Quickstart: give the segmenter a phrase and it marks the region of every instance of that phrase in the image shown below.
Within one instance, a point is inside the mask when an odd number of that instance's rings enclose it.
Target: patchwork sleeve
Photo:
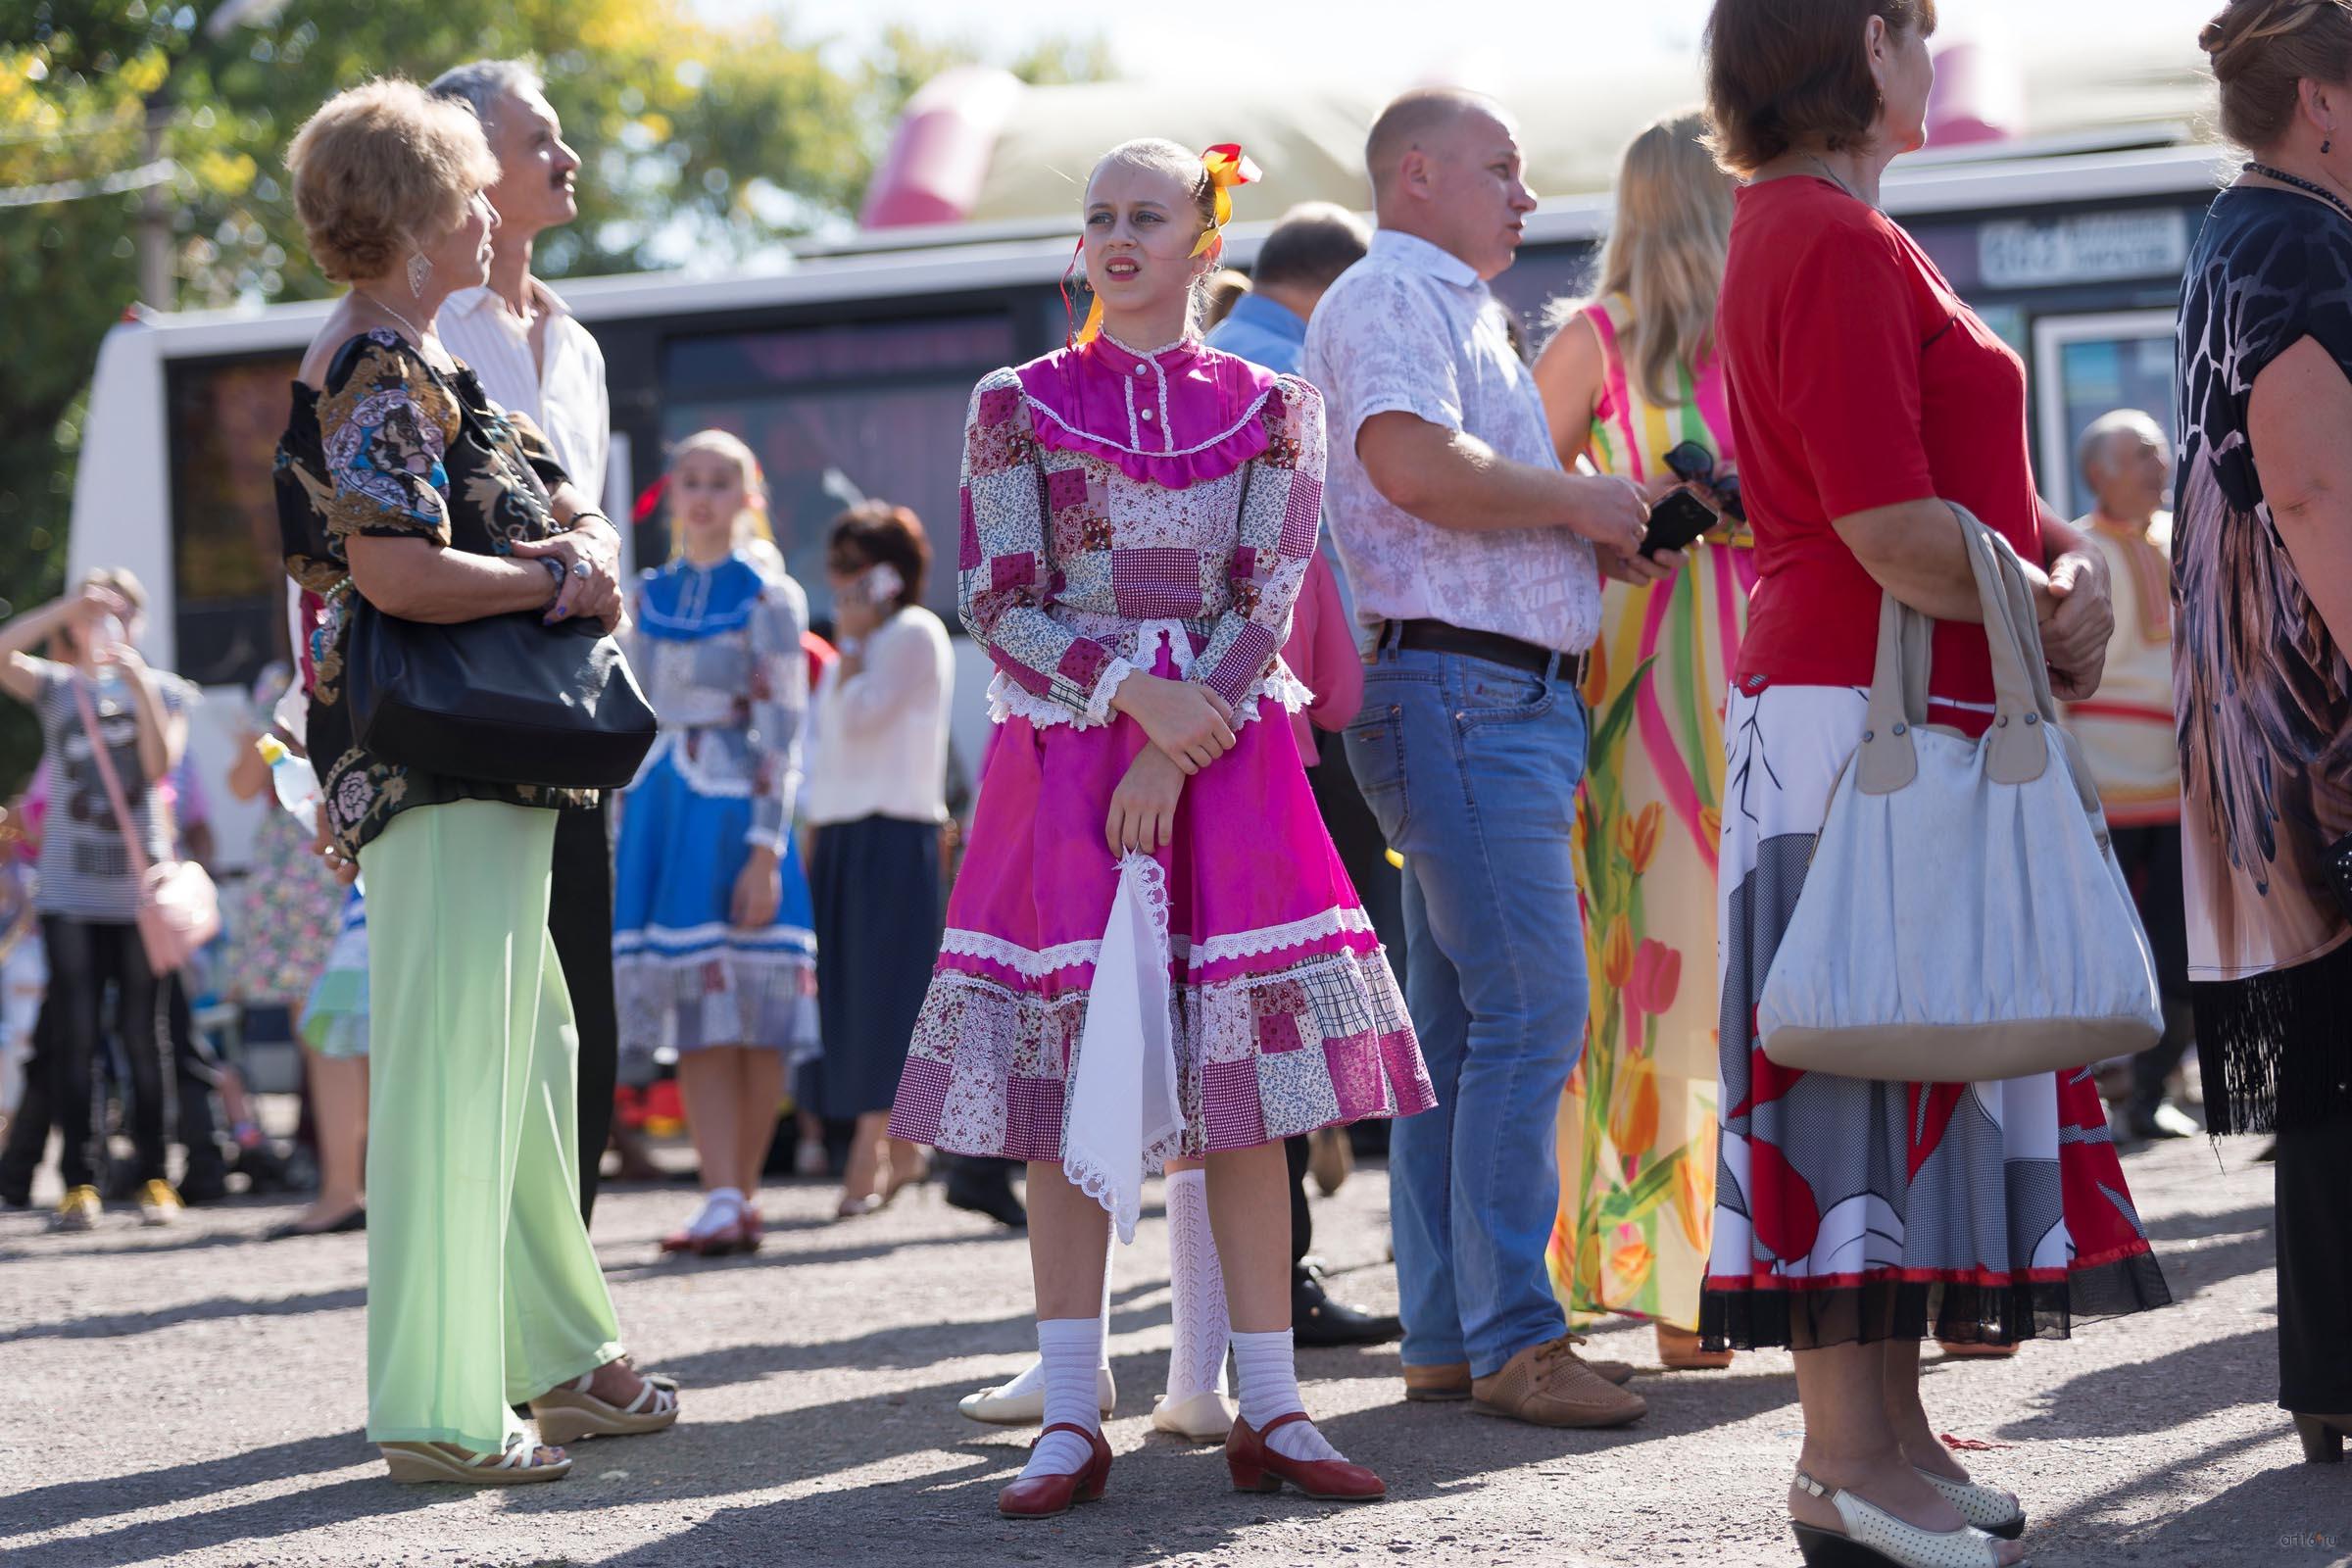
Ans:
[[[751,721],[747,734],[753,773],[753,818],[745,842],[772,849],[782,858],[792,807],[799,797],[802,778],[801,734],[808,704],[808,660],[802,644],[808,620],[805,593],[796,581],[787,577],[768,580],[748,624],[752,657]]]
[[[328,496],[324,511],[329,535],[338,542],[353,536],[418,538],[445,548],[450,544],[450,482],[444,457],[459,428],[460,410],[415,350],[389,332],[369,332],[338,354],[318,408]]]
[[[1271,434],[1267,449],[1250,462],[1243,495],[1238,539],[1228,569],[1232,606],[1219,618],[1188,677],[1205,684],[1238,709],[1245,693],[1267,672],[1288,638],[1292,615],[1319,538],[1321,492],[1327,455],[1321,396],[1301,379],[1281,376],[1260,412]]]
[[[1059,587],[1059,575],[1049,554],[1043,466],[1023,389],[1014,371],[1001,368],[976,386],[966,422],[959,523],[958,605],[960,619],[1004,675],[1030,694],[1067,710],[1085,723],[1105,720],[1111,696],[1131,667],[1108,649],[1057,622],[1047,612]]]

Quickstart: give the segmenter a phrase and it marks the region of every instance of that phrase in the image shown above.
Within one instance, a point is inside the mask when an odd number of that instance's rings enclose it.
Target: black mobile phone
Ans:
[[[1720,523],[1719,515],[1689,488],[1678,488],[1661,499],[1651,510],[1647,529],[1639,553],[1645,558],[1653,558],[1662,551],[1681,551]]]

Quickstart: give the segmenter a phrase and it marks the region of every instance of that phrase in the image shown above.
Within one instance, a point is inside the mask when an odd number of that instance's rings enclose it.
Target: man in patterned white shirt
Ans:
[[[1598,631],[1602,570],[1641,581],[1662,578],[1680,558],[1641,559],[1647,508],[1625,480],[1562,471],[1532,376],[1512,349],[1486,281],[1512,265],[1532,196],[1510,120],[1487,98],[1444,90],[1410,93],[1383,111],[1366,147],[1380,223],[1369,255],[1328,289],[1310,322],[1303,374],[1325,392],[1330,448],[1325,511],[1370,642],[1363,710],[1346,736],[1350,764],[1392,846],[1403,856],[1408,1003],[1438,1093],[1439,1107],[1396,1124],[1392,1138],[1392,1210],[1403,1320],[1406,1396],[1413,1400],[1474,1398],[1485,1411],[1554,1426],[1614,1426],[1640,1417],[1645,1402],[1619,1385],[1631,1368],[1581,1361],[1547,1279],[1545,1253],[1557,1201],[1554,1111],[1585,1036],[1588,991],[1571,832],[1589,734],[1580,690],[1584,657]]]
[[[537,425],[579,493],[593,500],[602,497],[611,437],[604,359],[594,337],[530,268],[535,239],[577,217],[573,180],[581,161],[567,145],[536,73],[519,61],[479,61],[455,68],[433,80],[431,92],[471,106],[501,166],[501,179],[485,193],[499,216],[488,283],[451,295],[439,312],[438,332],[448,349],[474,371],[492,402]],[[612,1120],[619,1050],[612,950],[612,876],[607,806],[562,810],[554,858],[550,925],[573,1005],[578,1039],[578,1160],[583,1216],[591,1215]],[[602,513],[577,514],[572,534],[582,548],[625,566],[618,530]]]

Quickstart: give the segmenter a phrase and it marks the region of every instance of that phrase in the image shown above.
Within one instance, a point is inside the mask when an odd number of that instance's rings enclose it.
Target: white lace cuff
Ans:
[[[1017,715],[1040,729],[1063,724],[1081,729],[1107,725],[1112,719],[1107,701],[1116,688],[1112,676],[1122,679],[1137,667],[1122,660],[1114,662],[1085,715],[1074,714],[1069,709],[1034,694],[1001,672],[993,678],[987,693],[991,722],[1002,723]],[[1235,714],[1236,729],[1259,715],[1261,699],[1266,699],[1287,713],[1306,710],[1314,702],[1314,693],[1280,663],[1247,688]]]
[[[1110,704],[1118,688],[1130,674],[1135,673],[1135,666],[1123,659],[1113,658],[1098,681],[1089,699],[1086,710],[1079,721],[1086,726],[1107,724],[1110,719]]]

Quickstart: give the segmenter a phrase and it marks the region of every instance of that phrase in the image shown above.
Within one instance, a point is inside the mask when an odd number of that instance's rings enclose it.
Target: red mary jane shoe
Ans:
[[[1226,1444],[1226,1458],[1235,1490],[1251,1493],[1275,1493],[1287,1482],[1311,1499],[1353,1502],[1376,1500],[1385,1496],[1385,1484],[1371,1469],[1344,1460],[1305,1461],[1291,1458],[1270,1447],[1265,1438],[1279,1427],[1308,1419],[1301,1410],[1276,1417],[1260,1430],[1252,1430],[1246,1420],[1236,1418]]]
[[[1093,1453],[1085,1466],[1076,1473],[1045,1475],[1016,1480],[1002,1489],[999,1500],[999,1514],[1011,1518],[1041,1518],[1060,1515],[1077,1503],[1098,1500],[1103,1495],[1112,1454],[1102,1434],[1067,1422],[1046,1427],[1039,1440],[1056,1431],[1070,1432],[1089,1442]]]

